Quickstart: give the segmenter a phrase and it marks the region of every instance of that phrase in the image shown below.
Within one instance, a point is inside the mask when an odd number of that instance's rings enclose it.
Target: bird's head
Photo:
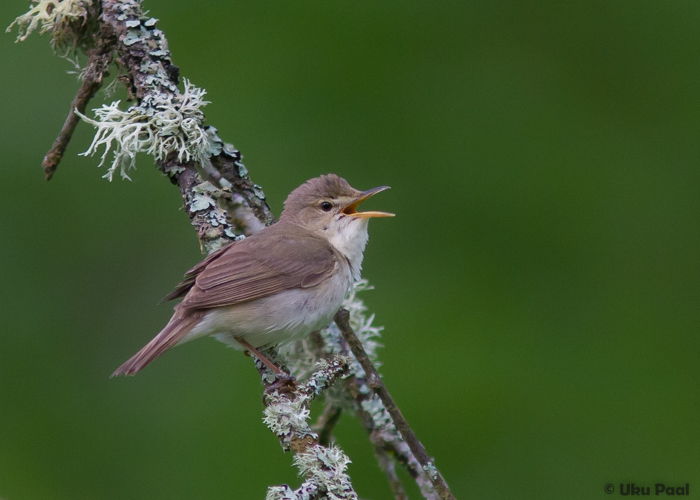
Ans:
[[[360,191],[350,186],[346,180],[334,174],[328,174],[310,180],[292,191],[285,202],[280,221],[285,221],[295,224],[324,238],[346,257],[352,268],[354,279],[359,279],[364,250],[368,239],[367,222],[371,217],[394,217],[392,213],[373,211],[358,212],[357,208],[361,202],[373,195],[390,188],[386,185],[365,191]]]
[[[281,220],[287,220],[314,232],[327,235],[334,232],[341,232],[355,226],[365,226],[369,218],[376,217],[394,217],[391,213],[374,211],[358,212],[357,208],[361,202],[374,195],[390,188],[386,185],[365,191],[361,191],[354,188],[344,179],[334,174],[328,174],[309,180],[291,192],[284,204],[284,210],[281,215]]]

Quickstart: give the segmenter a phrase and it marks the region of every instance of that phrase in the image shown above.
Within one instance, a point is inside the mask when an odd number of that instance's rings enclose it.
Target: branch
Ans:
[[[62,130],[43,164],[48,179],[52,176],[69,142],[79,116],[99,129],[86,154],[93,154],[103,145],[102,165],[111,150],[115,157],[106,175],[111,180],[115,170],[128,179],[127,169],[134,168],[136,153],[147,152],[153,156],[157,165],[180,189],[188,215],[196,228],[203,250],[210,253],[246,234],[251,234],[275,221],[261,188],[250,180],[239,151],[219,138],[215,127],[204,127],[204,91],[184,80],[184,92],[178,91],[179,69],[173,64],[164,33],[155,27],[157,20],[145,17],[138,0],[65,0],[60,11],[67,22],[57,22],[59,9],[48,13],[54,41],[75,41],[73,48],[86,50],[90,57],[85,79]],[[404,500],[406,495],[394,469],[393,457],[406,468],[427,500],[454,498],[388,393],[371,362],[377,342],[364,336],[369,355],[352,331],[347,311],[340,310],[336,324],[298,343],[288,363],[295,371],[304,370],[306,381],[293,390],[281,393],[264,368],[259,367],[267,390],[265,421],[279,438],[284,449],[295,452],[295,464],[306,479],[298,490],[285,486],[269,488],[267,500],[331,498],[356,500],[357,496],[345,471],[349,459],[337,446],[325,447],[342,408],[354,409],[374,444],[377,457],[397,500]],[[129,97],[138,103],[123,112],[117,102],[96,110],[96,121],[83,115],[88,101],[99,87],[114,56],[117,64],[123,71]],[[322,425],[322,438],[312,433],[307,422],[310,402],[341,375],[349,375],[342,390],[332,388],[325,393],[330,409]],[[360,316],[365,307],[353,294],[345,304]],[[378,332],[369,319],[361,317],[359,321],[364,330]],[[84,43],[87,32],[94,33],[94,50]],[[34,9],[17,21],[31,23]],[[101,5],[101,15],[96,18],[97,5]],[[92,31],[88,29],[92,22],[99,27]]]
[[[112,48],[110,43],[104,43],[100,49],[92,49],[88,63],[82,79],[82,84],[72,103],[67,117],[61,130],[52,147],[44,157],[42,165],[47,181],[51,179],[66,150],[67,146],[80,119],[76,111],[84,113],[88,103],[102,85],[104,77],[109,75],[109,66],[112,60]]]
[[[408,500],[408,497],[401,482],[396,473],[395,466],[395,462],[388,453],[381,445],[377,444],[375,447],[375,454],[381,469],[384,471],[391,490],[394,496],[395,500]]]
[[[158,166],[180,189],[189,216],[197,230],[200,241],[208,254],[215,251],[231,241],[257,231],[274,220],[262,189],[251,182],[239,152],[219,138],[214,127],[203,127],[203,114],[192,111],[187,123],[191,135],[184,134],[175,143],[180,145],[180,149],[171,151],[161,160],[155,159]],[[116,40],[117,61],[126,74],[129,93],[139,100],[141,114],[155,116],[170,112],[162,103],[170,103],[174,106],[182,102],[182,94],[178,91],[179,69],[173,64],[164,33],[155,27],[155,18],[145,18],[139,3],[135,0],[102,0],[103,32],[110,33]],[[196,141],[202,151],[190,153],[195,161],[199,155],[200,163],[228,167],[220,172],[215,169],[212,179],[216,184],[203,180],[192,162],[182,161],[189,147],[183,141]],[[240,212],[238,217],[232,217],[230,212]],[[254,216],[245,216],[253,210]],[[199,127],[203,132],[194,134]]]
[[[342,408],[333,404],[327,404],[323,412],[319,417],[316,423],[312,427],[313,430],[319,434],[319,441],[321,445],[328,446],[331,442],[333,429],[339,420],[342,413]]]
[[[338,446],[324,446],[308,425],[310,404],[319,394],[339,378],[347,374],[349,359],[342,356],[337,356],[329,360],[320,360],[315,366],[315,370],[307,381],[291,390],[283,392],[279,390],[274,374],[256,358],[256,367],[260,373],[266,388],[264,422],[278,438],[284,451],[294,451],[294,463],[305,480],[297,490],[293,490],[287,485],[269,487],[266,500],[307,500],[331,498],[335,500],[359,500],[352,486],[350,478],[345,471],[350,460]],[[268,355],[274,356],[274,350],[267,350]]]
[[[386,388],[379,374],[367,355],[361,343],[355,334],[349,323],[350,316],[347,310],[340,308],[334,319],[353,353],[367,375],[368,384],[380,397],[394,424],[429,478],[442,500],[455,500],[444,479],[433,463],[422,444],[418,439]]]
[[[317,359],[340,354],[351,358],[350,376],[345,379],[344,391],[338,394],[326,394],[326,399],[339,406],[348,407],[358,416],[375,449],[379,465],[385,473],[390,486],[396,497],[403,489],[392,467],[387,466],[386,459],[396,459],[416,482],[425,500],[436,500],[440,498],[426,473],[393,423],[390,415],[378,395],[372,391],[368,382],[367,375],[351,351],[350,347],[336,324],[331,324],[328,328],[311,334],[309,339],[300,342],[293,348],[296,362],[292,366],[300,376],[308,372],[308,367],[313,365]],[[378,336],[380,328],[372,326],[373,316],[365,316],[366,307],[360,299],[356,297],[356,293],[367,288],[366,282],[361,282],[356,285],[355,290],[344,302],[343,307],[350,310],[350,323],[362,333],[363,350],[370,358],[376,357],[377,342],[372,338]],[[307,360],[302,356],[307,353]]]

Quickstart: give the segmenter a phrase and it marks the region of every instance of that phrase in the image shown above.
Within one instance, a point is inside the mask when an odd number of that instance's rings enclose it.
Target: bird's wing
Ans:
[[[231,246],[238,242],[234,241],[212,253],[194,267],[187,271],[183,277],[183,279],[172,292],[165,296],[160,302],[164,302],[183,297],[186,295],[195,283],[197,276],[212,262],[221,256],[225,252],[230,250]]]
[[[208,263],[197,274],[194,283],[184,300],[178,307],[186,309],[204,309],[230,305],[257,299],[294,288],[307,288],[317,285],[330,277],[336,267],[338,260],[336,253],[327,241],[308,232],[298,229],[290,231],[279,223],[258,234],[229,246],[222,254]]]

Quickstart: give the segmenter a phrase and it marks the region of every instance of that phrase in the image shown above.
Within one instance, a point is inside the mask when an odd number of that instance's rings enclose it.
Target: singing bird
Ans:
[[[328,325],[355,281],[359,279],[364,252],[368,239],[368,220],[373,217],[394,217],[391,213],[373,211],[357,212],[357,207],[364,200],[389,188],[384,186],[364,191],[355,189],[344,179],[333,173],[308,180],[289,194],[278,222],[245,239],[233,242],[213,253],[186,273],[183,281],[164,300],[185,297],[175,308],[171,320],[148,344],[115,371],[112,376],[135,374],[171,347],[200,337],[211,336],[236,348],[250,351],[278,375],[282,371],[257,350],[284,344],[301,338]]]

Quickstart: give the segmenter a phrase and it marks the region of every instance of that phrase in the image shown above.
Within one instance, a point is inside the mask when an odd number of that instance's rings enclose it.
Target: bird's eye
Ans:
[[[320,205],[320,207],[323,211],[327,212],[331,211],[332,207],[333,207],[331,203],[327,201],[323,201]]]

